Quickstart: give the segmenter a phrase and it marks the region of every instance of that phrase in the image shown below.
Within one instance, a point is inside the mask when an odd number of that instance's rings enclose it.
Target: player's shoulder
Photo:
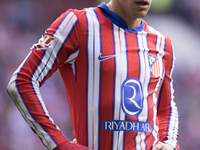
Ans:
[[[70,9],[66,10],[63,14],[67,15],[67,14],[71,13],[75,15],[77,18],[83,16],[81,15],[85,15],[84,14],[85,9],[80,10],[74,9]]]
[[[167,41],[171,42],[171,39],[167,34],[163,33],[160,31],[156,29],[150,25],[149,25],[143,20],[145,28],[145,29],[148,33],[155,34],[158,36],[160,36],[164,37]]]
[[[95,10],[99,8],[97,7],[87,7],[89,8],[84,8],[79,10],[77,9],[69,9],[64,13],[68,14],[70,12],[74,14],[78,19],[84,18],[85,16],[86,10],[91,9],[95,9]]]

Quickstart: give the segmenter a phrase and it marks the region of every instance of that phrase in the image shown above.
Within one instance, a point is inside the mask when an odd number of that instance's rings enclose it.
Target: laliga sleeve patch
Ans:
[[[131,117],[135,117],[139,115],[142,112],[143,108],[143,93],[142,86],[139,80],[134,78],[127,78],[123,83],[121,89],[121,102],[122,108],[126,115],[130,116]]]
[[[43,36],[39,39],[39,40],[37,44],[34,44],[32,48],[31,49],[37,48],[35,49],[37,50],[45,50],[49,47],[50,47],[53,41],[54,41],[54,37],[49,35],[45,35]]]

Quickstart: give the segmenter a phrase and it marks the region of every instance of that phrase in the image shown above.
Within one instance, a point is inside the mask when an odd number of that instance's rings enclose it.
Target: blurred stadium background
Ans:
[[[17,110],[14,104],[8,96],[6,91],[6,87],[12,74],[29,52],[32,45],[37,42],[46,29],[61,13],[70,8],[81,9],[85,7],[95,6],[99,4],[101,0],[32,0],[0,0],[0,149],[5,150],[46,150],[37,136],[33,133]],[[174,44],[176,56],[176,64],[173,76],[174,80],[175,96],[175,100],[178,106],[180,121],[180,142],[181,150],[200,150],[200,128],[200,69],[200,0],[154,0],[149,14],[144,19],[150,25],[160,31],[170,36]],[[50,114],[54,119],[56,123],[62,130],[69,140],[73,139],[72,127],[67,103],[64,91],[64,87],[58,72],[57,72],[45,83],[41,89],[42,94]]]

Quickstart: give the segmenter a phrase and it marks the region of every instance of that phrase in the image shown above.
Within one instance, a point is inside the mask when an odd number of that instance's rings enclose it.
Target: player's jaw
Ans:
[[[118,1],[119,3],[119,4],[126,15],[128,15],[132,18],[143,18],[147,13],[150,7],[152,0],[112,0],[114,1]]]
[[[133,1],[132,6],[132,14],[136,16],[133,16],[137,18],[142,18],[146,15],[150,8],[152,0],[131,0]]]

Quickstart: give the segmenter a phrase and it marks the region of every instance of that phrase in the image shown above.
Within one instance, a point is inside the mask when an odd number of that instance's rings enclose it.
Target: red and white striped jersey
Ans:
[[[13,75],[8,87],[10,95],[27,122],[48,149],[52,149],[63,142],[67,140],[58,127],[54,124],[53,120],[49,115],[40,93],[39,88],[58,68],[65,84],[67,98],[70,110],[73,127],[73,131],[78,143],[95,150],[149,150],[159,141],[165,142],[171,144],[174,148],[179,149],[178,142],[178,114],[173,95],[174,91],[172,81],[172,73],[174,66],[174,54],[172,44],[170,38],[147,25],[143,19],[140,26],[134,29],[129,29],[123,19],[108,9],[105,3],[101,3],[98,7],[85,9],[80,11],[71,9],[62,14],[46,31],[38,43],[33,46],[29,54]]]

